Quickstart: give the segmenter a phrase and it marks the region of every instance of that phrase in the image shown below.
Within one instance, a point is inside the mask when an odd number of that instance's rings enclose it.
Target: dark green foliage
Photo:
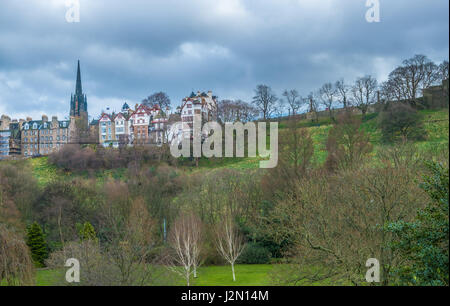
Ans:
[[[96,233],[94,228],[91,223],[87,222],[86,222],[82,225],[80,225],[79,234],[80,240],[83,241],[89,240],[94,241],[98,241]]]
[[[428,165],[431,171],[431,175],[425,177],[421,187],[429,196],[431,200],[424,209],[420,210],[415,221],[411,222],[399,222],[393,223],[388,226],[388,231],[395,233],[398,237],[398,241],[393,245],[394,249],[398,250],[404,258],[406,264],[399,268],[396,272],[400,278],[399,283],[406,285],[430,285],[449,286],[449,280],[449,174],[448,169],[439,164],[433,163]]]
[[[383,142],[393,142],[401,140],[403,141],[410,140],[423,140],[426,136],[426,132],[423,126],[419,113],[408,104],[398,102],[396,103],[392,103],[386,106],[384,110],[380,113],[379,123],[382,133]]]
[[[38,223],[34,222],[32,225],[27,228],[26,241],[27,246],[30,248],[31,253],[34,264],[38,267],[45,267],[45,260],[48,256],[48,251],[47,246],[42,229]]]
[[[98,226],[98,206],[101,201],[101,196],[94,184],[87,180],[76,179],[72,181],[55,181],[45,187],[35,203],[34,208],[36,221],[43,226],[43,230],[49,243],[49,248],[52,252],[62,247],[63,241],[74,241],[78,239],[78,231],[75,225],[81,220],[92,220],[94,226]]]
[[[238,263],[245,264],[266,264],[270,263],[271,258],[271,254],[269,250],[262,246],[256,243],[249,243],[245,248],[243,252],[239,258],[238,259]]]

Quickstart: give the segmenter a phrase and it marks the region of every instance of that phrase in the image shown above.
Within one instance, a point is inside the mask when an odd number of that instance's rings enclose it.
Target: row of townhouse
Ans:
[[[122,145],[135,145],[158,144],[169,142],[174,140],[178,141],[192,136],[193,124],[194,116],[199,114],[203,124],[208,121],[216,120],[217,108],[217,97],[213,95],[211,90],[206,93],[198,91],[196,95],[193,91],[191,95],[183,99],[181,106],[176,109],[181,117],[181,122],[174,124],[169,124],[169,109],[163,110],[157,105],[150,107],[144,104],[136,105],[133,111],[126,102],[122,107],[120,112],[110,114],[103,112],[98,120],[90,124],[98,126],[98,135],[99,143],[106,147],[111,147],[116,148]]]
[[[10,126],[11,122],[10,118],[4,115],[2,115],[0,119],[0,159],[3,159],[9,156],[10,156],[10,143],[11,133]]]
[[[135,106],[133,111],[126,102],[122,108],[121,112],[108,114],[103,112],[98,120],[98,129],[99,143],[105,147],[112,147],[116,148],[122,145],[134,145],[159,144],[167,141],[164,135],[167,127],[168,108],[164,113],[158,105],[150,107],[143,104]]]
[[[73,127],[70,120],[59,121],[57,117],[53,117],[50,122],[47,116],[43,115],[41,120],[34,120],[30,117],[25,120],[11,120],[8,116],[2,115],[0,122],[0,159],[23,157],[30,157],[42,155],[47,155],[58,150],[63,146],[69,142],[70,132]]]

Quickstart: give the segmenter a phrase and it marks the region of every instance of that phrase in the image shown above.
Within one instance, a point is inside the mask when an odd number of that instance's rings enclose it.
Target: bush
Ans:
[[[166,161],[171,163],[172,159],[167,146],[159,147],[130,147],[115,149],[99,146],[94,149],[90,147],[82,147],[78,145],[66,145],[60,150],[51,154],[48,160],[50,164],[68,171],[101,170],[109,169],[124,168],[128,166],[132,163],[135,165],[141,165],[142,163]]]
[[[429,202],[426,207],[418,211],[416,219],[412,222],[408,222],[400,221],[389,224],[387,230],[396,234],[397,239],[392,245],[395,251],[400,251],[404,264],[393,272],[400,277],[400,285],[439,286],[449,286],[449,172],[448,167],[435,163],[427,163],[431,173],[424,177],[424,181],[420,186],[426,192],[429,197]]]
[[[326,147],[328,154],[325,166],[328,170],[333,171],[347,169],[355,169],[361,166],[364,160],[372,150],[372,145],[370,142],[370,136],[361,129],[361,120],[357,118],[347,111],[338,117],[337,122],[329,131]]]
[[[271,254],[269,250],[260,245],[256,243],[249,243],[245,248],[243,252],[239,258],[238,259],[238,263],[241,264],[269,264],[271,260]]]
[[[425,139],[426,133],[419,115],[417,111],[409,105],[397,102],[389,104],[380,114],[379,125],[382,131],[382,137],[384,142],[394,142],[400,140],[406,141],[407,140],[421,140]]]

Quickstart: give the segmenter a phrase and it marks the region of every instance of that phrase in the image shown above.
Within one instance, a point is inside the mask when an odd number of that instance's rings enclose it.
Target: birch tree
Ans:
[[[175,220],[170,232],[169,242],[173,252],[171,256],[170,255],[169,269],[174,272],[185,278],[187,286],[190,286],[190,281],[191,275],[197,276],[197,269],[201,263],[200,257],[201,251],[202,228],[200,219],[193,214],[187,214],[189,215],[184,215]]]
[[[242,253],[245,247],[244,238],[238,229],[229,216],[228,215],[220,226],[216,230],[216,241],[217,249],[220,255],[231,265],[232,271],[233,281],[236,281],[235,272],[234,266],[236,261]]]

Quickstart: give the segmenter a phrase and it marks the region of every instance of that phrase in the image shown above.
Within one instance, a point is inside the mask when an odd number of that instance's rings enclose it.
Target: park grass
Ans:
[[[58,280],[61,275],[62,274],[58,271],[47,269],[40,269],[36,271],[36,285],[39,286],[52,286],[57,284]]]
[[[235,265],[236,277],[236,282],[233,283],[231,266],[214,266],[200,267],[197,278],[193,280],[193,285],[198,286],[267,286],[271,284],[270,272],[274,269],[272,265]]]
[[[48,157],[42,157],[38,158],[33,158],[27,160],[32,170],[32,172],[37,181],[40,186],[44,186],[56,179],[61,179],[64,173],[57,168],[57,167],[52,165],[48,163]]]
[[[196,286],[264,286],[271,285],[271,281],[270,272],[274,269],[272,265],[235,265],[236,277],[236,282],[233,282],[232,277],[231,266],[227,265],[222,266],[203,266],[198,269],[198,277],[191,280],[191,285]],[[63,284],[64,273],[61,271],[46,269],[40,269],[36,271],[36,286],[52,286],[60,284]],[[173,274],[169,277],[173,281],[169,284],[179,286],[184,286],[186,281],[177,275]],[[163,278],[158,282],[162,285],[167,285],[168,283],[167,279]],[[165,275],[173,273],[163,268],[161,268]]]

